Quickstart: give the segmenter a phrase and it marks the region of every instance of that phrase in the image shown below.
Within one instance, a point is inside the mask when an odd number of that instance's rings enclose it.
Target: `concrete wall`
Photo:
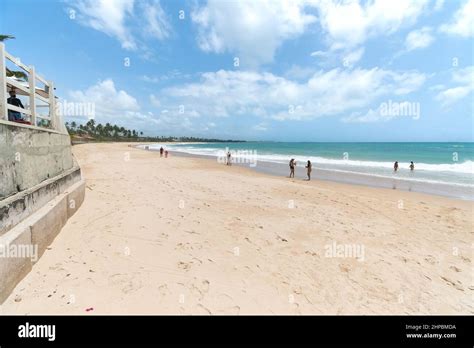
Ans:
[[[81,177],[81,172],[72,155],[72,148],[68,134],[8,123],[0,120],[0,304],[5,300],[19,282],[32,268],[34,264],[52,242],[70,217],[74,214],[81,205],[85,194],[85,182]],[[25,255],[25,250],[31,252]]]
[[[31,271],[33,266],[42,255],[58,234],[69,218],[76,212],[83,202],[85,193],[85,181],[82,180],[75,183],[34,213],[0,237],[0,304],[5,301],[18,283]],[[21,254],[18,250],[28,250],[31,252]]]
[[[0,236],[5,233],[33,213],[40,209],[51,200],[65,191],[68,187],[81,180],[81,172],[79,167],[77,165],[52,178],[44,181],[39,184],[18,193],[3,200],[0,200]]]
[[[68,134],[65,134],[0,123],[0,200],[32,187],[46,180],[54,177],[73,167],[74,163],[71,149],[70,138]]]

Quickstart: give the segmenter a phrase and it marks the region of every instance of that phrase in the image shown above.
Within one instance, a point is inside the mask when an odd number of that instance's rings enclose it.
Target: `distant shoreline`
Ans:
[[[369,187],[391,189],[412,192],[416,192],[455,199],[466,201],[474,201],[474,188],[470,187],[458,186],[452,184],[427,182],[422,180],[416,181],[398,177],[389,177],[372,174],[356,173],[348,171],[329,170],[313,166],[312,179]],[[246,167],[255,171],[262,173],[280,177],[288,177],[289,173],[288,165],[284,164],[258,160],[258,165],[252,166],[247,163],[234,163],[234,165],[241,167]],[[170,154],[174,156],[194,158],[200,158],[210,160],[216,160],[216,156],[195,154],[169,149]],[[296,179],[305,180],[307,177],[304,165],[296,165]],[[144,143],[133,146],[143,150]],[[157,151],[157,149],[149,149],[149,151]],[[179,145],[179,143],[170,143],[168,144]],[[183,144],[192,144],[190,143],[180,143]],[[154,142],[150,144],[158,144]]]

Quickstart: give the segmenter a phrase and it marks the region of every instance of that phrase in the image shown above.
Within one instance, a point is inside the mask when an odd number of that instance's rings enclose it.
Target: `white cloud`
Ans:
[[[342,59],[348,57],[353,65],[362,57],[363,51],[361,47],[368,38],[381,35],[390,35],[400,29],[414,24],[428,4],[428,0],[374,0],[361,3],[357,0],[310,0],[278,1],[264,0],[256,1],[246,0],[229,2],[216,0],[208,0],[205,5],[196,9],[192,14],[192,21],[198,25],[198,44],[203,51],[218,53],[229,52],[237,55],[243,64],[255,65],[271,62],[277,49],[286,40],[300,36],[313,24],[318,23],[326,37],[326,42],[329,46],[330,51],[342,51]],[[315,51],[312,56],[327,56],[327,52]]]
[[[346,123],[362,123],[385,122],[389,121],[395,118],[406,118],[408,117],[415,120],[419,120],[421,108],[420,103],[407,101],[394,101],[390,100],[381,103],[377,109],[370,109],[367,113],[354,112],[348,117],[343,118],[342,121]]]
[[[343,65],[347,67],[351,67],[361,59],[365,51],[363,47],[359,48],[346,54],[343,58]]]
[[[437,11],[441,10],[443,8],[445,1],[446,0],[436,0],[434,7],[434,10]]]
[[[434,40],[432,33],[432,28],[428,27],[424,27],[420,29],[412,31],[407,35],[405,42],[405,47],[407,51],[411,51],[417,49],[425,48],[429,46]]]
[[[163,40],[169,37],[171,32],[171,26],[163,9],[162,8],[159,0],[155,0],[150,2],[146,3],[141,2],[143,9],[143,15],[146,24],[143,28],[146,35],[153,37],[159,40]]]
[[[264,122],[260,122],[262,123],[257,124],[251,128],[253,129],[253,130],[261,132],[267,131],[268,127],[266,123]]]
[[[154,125],[160,124],[161,120],[157,119],[151,112],[143,113],[137,100],[125,91],[117,89],[112,79],[106,79],[82,91],[78,90],[69,92],[68,103],[93,103],[95,111],[94,119],[99,123],[103,124],[108,123],[115,124],[133,129],[137,127],[142,130],[148,130]],[[86,120],[86,117],[78,117]]]
[[[155,107],[161,107],[161,103],[160,101],[155,95],[151,94],[150,96],[150,100],[151,104]]]
[[[437,100],[440,101],[443,106],[447,106],[453,104],[467,96],[472,90],[472,86],[457,86],[459,87],[455,87],[447,89],[439,93],[436,97]]]
[[[450,34],[457,35],[468,38],[474,36],[474,0],[467,0],[454,15],[450,23],[442,25],[440,28],[441,31]]]
[[[315,68],[307,66],[303,67],[298,65],[292,65],[290,69],[286,71],[285,76],[286,77],[293,80],[303,80],[307,79],[314,74],[317,70]]]
[[[165,81],[176,80],[189,79],[193,76],[190,74],[182,73],[181,71],[177,69],[173,69],[165,73],[161,73],[161,74],[155,76],[147,75],[146,74],[139,77],[140,80],[149,83],[157,84]]]
[[[198,24],[198,43],[200,48],[205,51],[218,53],[229,52],[236,54],[240,59],[240,64],[253,66],[263,63],[271,62],[277,49],[285,40],[296,37],[302,34],[307,26],[316,21],[315,17],[304,12],[304,1],[299,1],[243,0],[230,2],[218,0],[209,0],[206,5],[193,11],[191,16],[194,23]]]
[[[141,48],[147,51],[146,47],[138,47],[140,43],[136,33],[140,32],[146,37],[150,37],[163,40],[170,36],[171,27],[159,0],[142,0],[136,5],[134,0],[72,0],[68,2],[73,10],[77,12],[77,20],[83,25],[104,33],[118,40],[121,44],[122,48],[129,50],[134,50]]]
[[[328,52],[319,50],[317,51],[315,51],[310,54],[310,56],[315,57],[326,57],[328,54]]]
[[[124,49],[136,49],[136,43],[128,28],[125,26],[126,17],[132,14],[133,10],[134,0],[76,0],[72,5],[78,12],[77,17],[81,24],[102,32],[119,40]]]
[[[291,119],[311,119],[323,116],[338,114],[367,106],[378,97],[389,94],[402,95],[410,93],[420,87],[424,82],[425,76],[416,72],[408,72],[402,73],[376,68],[368,70],[362,69],[335,69],[328,71],[319,71],[303,82],[297,82],[269,73],[262,73],[238,71],[221,71],[204,73],[200,82],[184,84],[163,90],[163,94],[169,100],[176,100],[183,104],[196,110],[201,114],[213,117],[225,117],[242,115],[282,120]]]
[[[332,49],[350,49],[358,46],[362,44],[370,37],[378,35],[387,35],[392,34],[402,27],[414,24],[421,13],[427,4],[427,0],[399,0],[395,1],[391,0],[380,0],[370,1],[363,4],[356,0],[342,1],[332,1],[322,0],[315,3],[320,15],[319,18],[323,30],[328,36],[328,41]]]
[[[375,109],[370,109],[367,113],[363,114],[364,113],[356,112],[352,113],[349,117],[345,117],[341,120],[346,123],[369,123],[383,121],[388,121],[393,117],[383,115],[380,111],[380,107],[379,107],[374,110]]]
[[[106,79],[88,88],[84,91],[79,90],[70,92],[69,94],[73,101],[88,103],[94,103],[95,105],[96,112],[99,116],[116,117],[124,112],[137,111],[140,109],[139,105],[136,99],[123,90],[117,90],[112,79]]]
[[[445,89],[438,93],[435,98],[438,101],[445,107],[449,106],[455,103],[469,95],[474,89],[474,66],[470,66],[465,68],[454,71],[452,75],[452,81],[454,86]]]

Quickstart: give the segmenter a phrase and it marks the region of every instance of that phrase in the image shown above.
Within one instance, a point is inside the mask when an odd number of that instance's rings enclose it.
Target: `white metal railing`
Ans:
[[[30,119],[24,124],[36,127],[41,127],[50,129],[60,131],[59,119],[56,110],[53,82],[45,79],[37,74],[33,66],[27,66],[19,60],[6,51],[4,43],[0,43],[0,120],[13,124],[19,124],[14,121],[9,121],[9,110],[21,113]],[[8,94],[11,89],[15,89],[19,94],[28,96],[29,102],[28,107],[23,108],[12,105],[7,102]],[[19,81],[13,77],[8,77],[6,73],[7,67],[7,60],[23,70],[27,75],[27,82]],[[38,113],[36,109],[41,107],[49,107],[49,114],[44,114]],[[43,83],[45,87],[42,89],[36,86],[36,81]],[[37,105],[37,100],[47,104],[45,105]],[[47,120],[46,125],[40,120]]]

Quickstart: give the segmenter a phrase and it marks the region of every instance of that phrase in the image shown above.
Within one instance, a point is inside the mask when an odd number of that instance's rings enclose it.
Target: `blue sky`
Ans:
[[[102,123],[109,122],[136,129],[150,135],[180,135],[255,140],[312,141],[473,141],[473,114],[474,68],[473,63],[474,1],[411,0],[349,1],[223,1],[83,0],[69,1],[7,0],[0,3],[0,32],[17,37],[6,42],[7,50],[48,79],[54,81],[62,101],[78,104],[93,103],[95,120]],[[90,115],[66,115],[68,121],[85,122]]]

